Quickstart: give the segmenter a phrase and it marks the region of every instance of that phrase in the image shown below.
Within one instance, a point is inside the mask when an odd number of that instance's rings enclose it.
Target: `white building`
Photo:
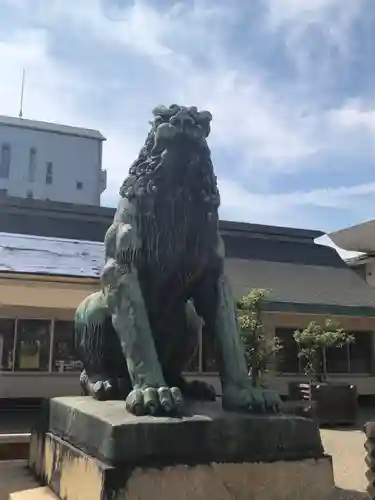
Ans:
[[[90,205],[100,205],[100,196],[106,188],[106,171],[102,169],[102,145],[105,139],[99,131],[18,118],[0,115],[0,195],[5,195]]]
[[[328,235],[333,242],[339,247],[347,251],[358,252],[357,256],[346,259],[347,264],[372,287],[375,287],[375,220],[371,220],[363,223],[333,232]]]

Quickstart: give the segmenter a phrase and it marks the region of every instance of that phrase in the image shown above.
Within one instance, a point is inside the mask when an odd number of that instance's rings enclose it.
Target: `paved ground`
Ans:
[[[322,429],[321,432],[323,442],[326,452],[330,454],[333,458],[333,463],[335,479],[337,490],[332,500],[364,500],[369,498],[365,493],[366,487],[366,480],[365,475],[366,467],[364,462],[365,454],[364,446],[365,438],[363,431],[363,426],[366,421],[375,421],[375,408],[370,409],[362,409],[358,425],[354,428],[328,429]]]
[[[325,449],[333,458],[333,462],[335,481],[337,489],[333,500],[361,500],[367,498],[365,491],[366,485],[364,455],[365,457],[364,446],[364,435],[362,431],[358,430],[327,430],[323,429],[321,432]]]

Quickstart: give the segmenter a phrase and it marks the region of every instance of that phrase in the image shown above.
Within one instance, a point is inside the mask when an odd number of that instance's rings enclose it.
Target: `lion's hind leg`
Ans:
[[[186,330],[186,346],[184,346],[184,351],[192,354],[191,358],[197,355],[199,348],[199,344],[202,337],[202,332],[204,325],[204,320],[197,314],[193,300],[188,300],[185,306]],[[178,386],[186,399],[202,401],[216,401],[216,391],[214,387],[205,381],[196,379],[192,380],[188,380],[181,375]],[[187,371],[187,367],[185,363],[183,371]]]
[[[88,374],[84,368],[80,376],[80,382],[82,390],[83,395],[90,396],[97,400],[101,401],[115,399],[115,381],[110,379],[103,374]]]
[[[77,309],[75,324],[76,345],[79,357],[83,365],[83,370],[80,377],[81,390],[84,395],[90,396],[97,400],[124,399],[131,390],[130,382],[125,361],[121,352],[116,333],[113,328],[103,296],[99,292],[88,297]]]

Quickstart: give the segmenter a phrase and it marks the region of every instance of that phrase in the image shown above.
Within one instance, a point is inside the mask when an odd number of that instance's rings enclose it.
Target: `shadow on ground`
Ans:
[[[366,493],[352,490],[348,490],[339,488],[335,488],[334,492],[330,500],[368,500],[369,497]]]

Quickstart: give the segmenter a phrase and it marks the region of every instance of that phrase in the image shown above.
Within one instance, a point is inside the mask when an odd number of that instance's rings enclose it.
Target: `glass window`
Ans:
[[[293,337],[294,333],[299,328],[275,328],[275,336],[279,338],[281,343],[283,347],[277,354],[276,363],[276,370],[281,373],[291,373],[291,374],[300,372],[300,362],[298,356],[298,347],[296,342]]]
[[[0,168],[0,178],[9,178],[10,171],[11,153],[11,149],[9,144],[3,144],[1,149]]]
[[[29,158],[28,177],[28,181],[30,182],[34,182],[35,180],[36,166],[38,165],[36,164],[37,158],[37,153],[36,148],[30,148],[29,154]]]
[[[51,162],[47,162],[46,167],[46,184],[52,185],[53,183],[53,163]]]
[[[16,370],[37,371],[48,371],[49,367],[50,332],[50,321],[46,320],[26,320],[23,319],[18,321],[17,334],[16,357]]]
[[[325,353],[326,357],[326,372],[331,374],[340,373],[349,373],[349,349],[347,345],[340,347],[333,347],[326,349]]]
[[[54,329],[54,343],[53,347],[52,370],[60,372],[71,371],[76,371],[81,369],[81,363],[77,360],[74,345],[74,321],[56,321]]]
[[[373,339],[373,333],[366,331],[353,332],[355,340],[352,344],[349,345],[350,367],[350,372],[356,374],[368,374],[372,372],[371,368],[372,368]]]
[[[10,319],[0,318],[0,370],[5,371],[12,371],[14,362],[13,357],[14,344],[15,332],[15,319]]]

